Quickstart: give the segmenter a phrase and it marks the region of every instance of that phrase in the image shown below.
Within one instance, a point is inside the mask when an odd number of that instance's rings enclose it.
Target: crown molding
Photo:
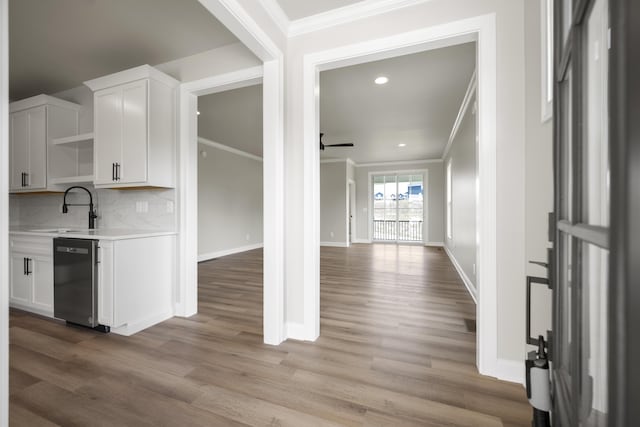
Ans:
[[[278,0],[262,0],[261,3],[267,13],[286,37],[290,36],[289,35],[289,30],[291,22],[277,1]]]
[[[365,0],[360,2],[350,5],[291,21],[288,26],[287,37],[294,37],[354,21],[389,12],[406,7],[417,5],[432,0]]]
[[[202,137],[198,137],[198,143],[202,144],[238,155],[244,157],[249,158],[263,163],[263,158],[259,156],[219,143]]]
[[[457,134],[460,126],[468,109],[471,104],[471,100],[474,99],[477,87],[477,72],[475,69],[470,80],[469,84],[461,105],[450,135],[447,143],[443,152],[442,159],[446,157]],[[475,104],[474,107],[475,110]]]

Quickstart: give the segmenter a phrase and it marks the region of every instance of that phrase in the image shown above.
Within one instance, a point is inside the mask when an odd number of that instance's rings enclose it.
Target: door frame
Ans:
[[[356,217],[355,213],[356,207],[356,182],[353,178],[348,178],[347,183],[347,200],[346,235],[346,241],[349,248],[355,239],[356,223]]]
[[[8,246],[9,212],[9,174],[2,172],[0,176],[0,427],[8,426],[9,398],[9,287],[9,250]],[[8,131],[9,117],[9,102],[8,80],[9,68],[8,51],[9,45],[8,36],[8,0],[0,0],[0,171],[9,171],[9,135]]]
[[[284,53],[243,7],[235,0],[197,0],[264,63],[260,68],[263,85],[263,192],[271,196],[263,199],[263,242],[263,341],[268,344],[277,345],[286,339],[284,321],[284,153]],[[178,191],[178,271],[175,314],[181,316],[190,316],[197,313],[197,265],[198,261],[197,248],[197,95],[241,87],[248,81],[257,78],[257,69],[252,68],[203,79],[181,85],[179,98]]]
[[[392,36],[304,55],[303,63],[303,127],[304,131],[303,152],[303,193],[304,241],[303,245],[304,339],[313,341],[320,336],[320,273],[318,261],[320,257],[319,198],[319,98],[319,71],[389,58],[477,40],[479,140],[479,204],[477,214],[477,229],[482,242],[478,260],[479,267],[478,283],[482,290],[479,297],[477,316],[477,362],[479,373],[522,382],[520,375],[506,377],[498,359],[497,276],[497,233],[496,214],[497,209],[496,144],[497,112],[496,14],[491,13]]]
[[[640,37],[640,9],[637,0],[609,0],[611,33],[609,100],[611,118],[609,124],[611,189],[610,267],[609,278],[610,283],[609,324],[609,420],[611,426],[627,426],[640,419],[640,405],[636,405],[640,392],[640,337],[637,332],[637,326],[640,322],[640,293],[637,288],[640,281],[640,242],[637,238],[640,234],[640,176],[640,122],[635,114],[640,108],[640,85],[637,78],[640,72],[640,53],[637,48]]]
[[[420,174],[423,178],[423,226],[422,241],[418,242],[401,242],[404,244],[426,245],[429,240],[429,232],[428,234],[429,225],[427,221],[428,217],[428,207],[429,209],[428,197],[424,197],[424,194],[429,194],[429,169],[413,169],[410,170],[376,171],[368,171],[368,219],[368,241],[372,243],[399,243],[397,239],[394,241],[388,240],[390,241],[381,240],[377,241],[373,239],[373,229],[374,199],[372,198],[373,190],[372,180],[375,175],[396,175],[396,177],[401,174],[412,175]]]

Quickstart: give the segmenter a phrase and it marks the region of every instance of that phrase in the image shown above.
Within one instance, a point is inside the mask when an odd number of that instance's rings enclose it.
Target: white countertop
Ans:
[[[178,234],[174,231],[150,230],[122,229],[110,229],[106,228],[90,229],[63,227],[31,226],[19,226],[17,227],[10,227],[10,234],[15,235],[50,237],[60,237],[103,240],[117,240],[143,238],[171,235]]]

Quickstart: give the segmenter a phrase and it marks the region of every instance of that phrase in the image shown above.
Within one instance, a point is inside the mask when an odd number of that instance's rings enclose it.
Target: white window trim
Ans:
[[[541,6],[541,17],[540,21],[541,29],[541,100],[541,117],[543,123],[551,119],[553,114],[553,98],[554,76],[553,72],[554,60],[553,37],[553,0],[540,0]]]

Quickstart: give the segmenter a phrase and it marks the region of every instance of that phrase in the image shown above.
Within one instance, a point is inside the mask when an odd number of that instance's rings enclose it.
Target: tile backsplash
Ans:
[[[90,187],[98,214],[97,227],[102,228],[133,229],[146,230],[175,230],[176,226],[175,199],[175,189],[139,190],[112,190],[102,189],[96,190]],[[37,195],[22,194],[10,196],[10,226],[74,227],[86,228],[88,224],[88,206],[70,206],[66,215],[62,213],[63,194],[55,194]],[[89,203],[88,196],[83,190],[72,190],[67,199],[67,203]]]

